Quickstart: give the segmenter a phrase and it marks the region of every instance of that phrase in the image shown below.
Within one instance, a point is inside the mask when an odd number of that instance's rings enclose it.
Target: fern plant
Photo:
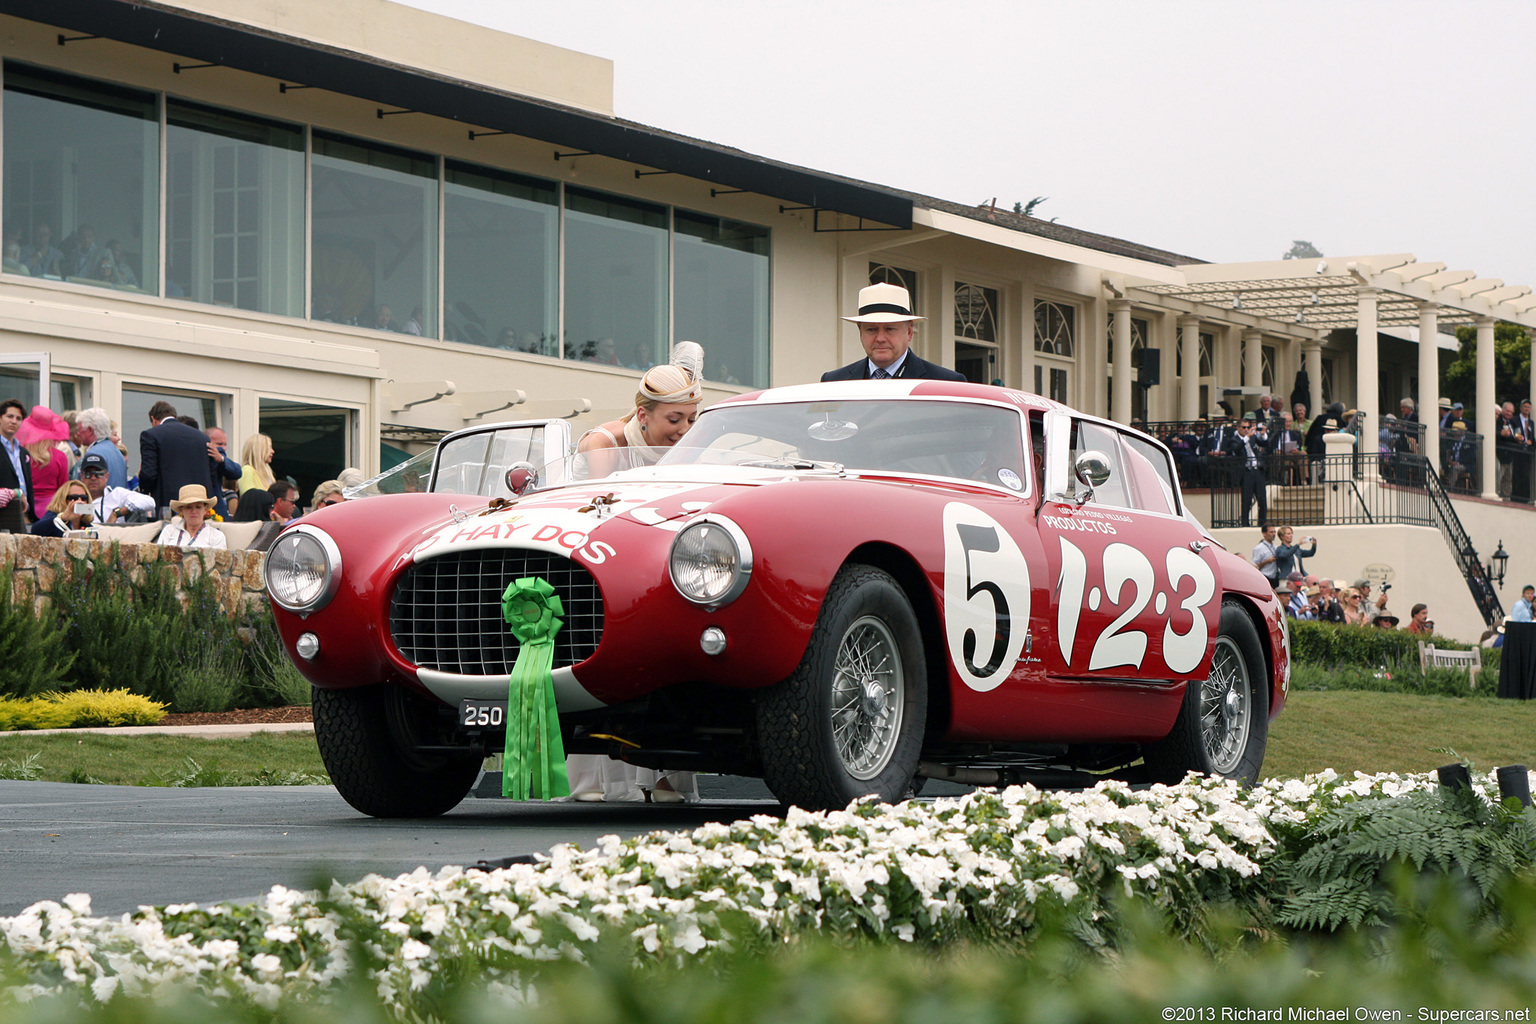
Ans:
[[[1470,884],[1486,910],[1496,890],[1518,871],[1530,871],[1536,849],[1536,811],[1515,806],[1490,806],[1472,791],[1441,789],[1402,796],[1367,798],[1332,809],[1321,816],[1302,840],[1306,847],[1293,861],[1281,857],[1279,924],[1295,928],[1334,931],[1346,926],[1378,926],[1388,923],[1399,901],[1393,897],[1394,874],[1408,867],[1420,874],[1441,874]]]

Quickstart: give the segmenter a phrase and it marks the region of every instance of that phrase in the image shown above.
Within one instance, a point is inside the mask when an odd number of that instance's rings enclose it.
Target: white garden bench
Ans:
[[[1418,646],[1422,671],[1432,668],[1447,668],[1463,670],[1469,673],[1471,689],[1477,686],[1477,678],[1482,669],[1481,649],[1475,647],[1470,650],[1439,650],[1435,645],[1419,641]]]

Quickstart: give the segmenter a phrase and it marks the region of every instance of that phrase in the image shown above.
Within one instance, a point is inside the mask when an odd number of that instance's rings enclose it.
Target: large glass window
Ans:
[[[293,316],[303,314],[304,246],[304,139],[300,127],[254,119],[171,99],[167,104],[167,295],[249,310]]]
[[[698,341],[705,349],[705,378],[731,384],[765,387],[768,380],[769,298],[769,231],[764,227],[674,210],[675,260],[674,339]]]
[[[313,318],[408,334],[436,336],[436,268],[437,210],[436,161],[425,155],[315,131],[313,135],[312,294]]]
[[[445,340],[558,356],[558,195],[554,183],[451,162],[446,166],[444,252]]]
[[[272,438],[274,453],[272,467],[277,477],[293,479],[300,491],[300,505],[310,506],[314,490],[321,482],[336,478],[344,467],[351,463],[353,414],[349,410],[309,403],[262,397],[259,402],[259,432]]]
[[[665,207],[569,187],[566,191],[565,308],[564,354],[567,358],[639,369],[664,360],[668,331],[668,219]]]
[[[137,291],[158,291],[158,118],[154,94],[8,63],[5,67],[4,152],[4,271]]]

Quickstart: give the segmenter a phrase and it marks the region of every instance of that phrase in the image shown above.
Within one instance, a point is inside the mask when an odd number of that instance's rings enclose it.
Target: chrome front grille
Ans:
[[[582,662],[595,651],[601,637],[604,615],[602,599],[595,581],[583,567],[565,557],[534,551],[498,549],[452,553],[416,563],[401,577],[390,600],[389,626],[395,644],[405,659],[422,668],[467,675],[509,675],[520,648],[503,617],[502,596],[509,582],[524,577],[541,577],[550,583],[565,607],[564,623],[556,636],[553,664],[557,668]]]

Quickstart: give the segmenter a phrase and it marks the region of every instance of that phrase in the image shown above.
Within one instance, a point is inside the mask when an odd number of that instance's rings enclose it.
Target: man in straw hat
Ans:
[[[963,375],[920,358],[910,351],[915,322],[926,319],[913,314],[908,289],[894,284],[881,283],[868,286],[860,290],[858,315],[843,318],[857,325],[867,358],[822,374],[821,381],[884,379],[932,379],[964,381]]]

